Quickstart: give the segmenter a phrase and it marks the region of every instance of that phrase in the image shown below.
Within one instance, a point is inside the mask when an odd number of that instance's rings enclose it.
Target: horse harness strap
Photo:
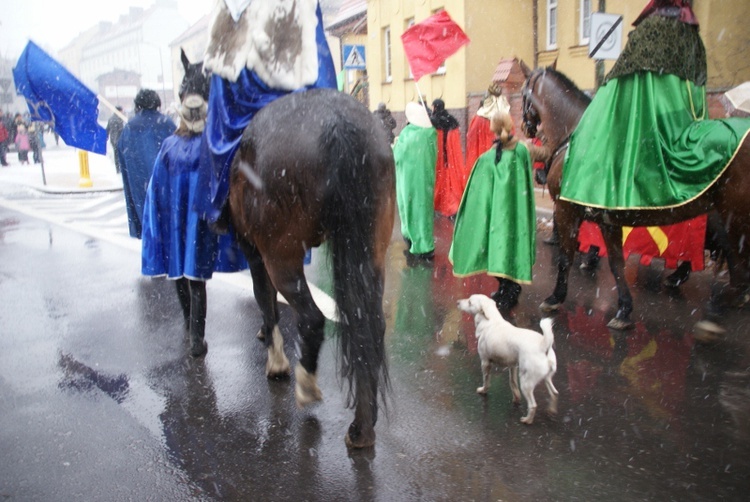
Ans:
[[[569,145],[570,141],[571,133],[560,143],[552,153],[549,158],[545,165],[545,172],[548,173],[551,168],[552,163],[557,156],[561,154],[565,150],[566,150]]]

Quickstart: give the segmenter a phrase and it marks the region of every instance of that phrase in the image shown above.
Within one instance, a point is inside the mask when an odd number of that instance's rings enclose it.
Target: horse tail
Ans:
[[[378,388],[383,398],[389,385],[384,346],[385,320],[382,305],[384,272],[377,268],[374,260],[379,206],[376,154],[372,152],[371,141],[367,132],[346,118],[340,117],[323,125],[322,141],[327,165],[327,188],[321,217],[328,235],[334,280],[334,298],[337,304],[339,320],[337,324],[340,374],[347,379],[348,390],[347,406],[363,411],[367,415],[377,413]],[[375,423],[377,416],[360,416],[363,423]]]

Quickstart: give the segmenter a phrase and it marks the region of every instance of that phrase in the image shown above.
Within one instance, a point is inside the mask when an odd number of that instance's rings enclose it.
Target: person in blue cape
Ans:
[[[126,204],[130,236],[141,239],[143,212],[146,191],[152,172],[155,160],[163,141],[175,131],[176,127],[170,118],[158,111],[161,105],[161,100],[155,91],[148,89],[141,89],[134,99],[135,115],[123,128],[115,153],[118,157],[123,179],[123,188]]]
[[[201,183],[208,187],[205,196],[196,202],[198,208],[217,229],[225,230],[228,217],[227,213],[222,214],[228,196],[230,168],[244,129],[260,109],[274,100],[289,93],[316,88],[336,88],[337,84],[335,69],[329,48],[326,42],[321,10],[317,0],[302,0],[292,3],[276,0],[236,2],[218,1],[209,28],[209,41],[204,60],[204,69],[213,73],[202,153],[207,162],[201,166]],[[289,40],[295,40],[294,51],[289,51]]]
[[[199,183],[199,171],[201,139],[207,111],[208,85],[192,88],[184,81],[181,89],[180,124],[175,133],[164,140],[156,158],[146,196],[143,217],[142,250],[142,274],[150,276],[165,276],[175,281],[191,343],[190,356],[201,357],[208,351],[204,338],[207,307],[206,282],[214,272],[232,272],[247,269],[248,265],[232,234],[219,236],[211,231],[207,221],[194,209],[194,202],[206,188]],[[193,74],[206,83],[200,64],[192,65]],[[191,76],[191,66],[183,51],[182,59],[187,75]]]

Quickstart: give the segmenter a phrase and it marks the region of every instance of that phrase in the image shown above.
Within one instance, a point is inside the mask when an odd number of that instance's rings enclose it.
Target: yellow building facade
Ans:
[[[531,66],[545,66],[557,60],[557,67],[584,90],[594,90],[596,86],[595,61],[589,58],[590,13],[599,11],[600,3],[605,6],[604,12],[623,16],[621,47],[625,45],[634,20],[647,4],[647,0],[461,0],[369,0],[367,4],[367,69],[371,110],[383,101],[402,122],[405,103],[418,99],[417,86],[430,104],[434,98],[442,98],[465,132],[473,106],[485,92],[501,60],[516,58]],[[747,26],[750,15],[750,0],[695,0],[693,8],[697,16],[708,57],[708,89],[710,93],[721,93],[750,79],[750,30]],[[411,76],[400,37],[410,25],[421,21],[444,8],[472,41],[449,58],[437,73],[424,76],[416,84]],[[614,61],[604,61],[604,73],[611,68]]]

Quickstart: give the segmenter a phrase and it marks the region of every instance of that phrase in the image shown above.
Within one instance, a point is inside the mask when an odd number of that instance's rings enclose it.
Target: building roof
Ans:
[[[203,33],[207,35],[212,14],[206,14],[195,23],[173,40],[168,46],[173,47],[178,46],[185,41],[190,39],[199,34]]]
[[[145,10],[139,7],[130,7],[128,13],[121,15],[117,22],[113,24],[109,30],[101,30],[95,37],[91,39],[87,45],[93,45],[110,40],[121,34],[129,32],[142,26],[147,19],[151,16],[156,9],[156,5]]]
[[[328,15],[326,21],[326,28],[333,36],[341,36],[342,34],[366,32],[367,4],[367,0],[343,0],[337,12]]]

